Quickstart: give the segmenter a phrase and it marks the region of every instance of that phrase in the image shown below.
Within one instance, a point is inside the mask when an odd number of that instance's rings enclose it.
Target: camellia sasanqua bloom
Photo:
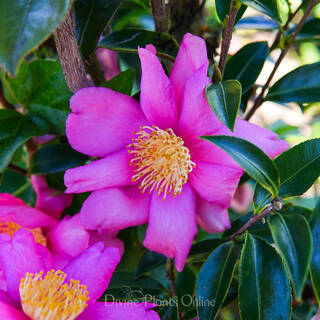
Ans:
[[[28,206],[20,199],[5,193],[0,194],[0,234],[6,234],[12,237],[19,229],[26,229],[32,233],[36,242],[48,248],[54,257],[54,263],[56,267],[61,267],[68,263],[72,258],[76,256],[89,247],[89,245],[102,240],[106,246],[117,246],[123,253],[123,243],[117,238],[115,233],[105,232],[98,234],[94,231],[90,231],[85,229],[80,220],[79,214],[72,216],[66,216],[60,221],[63,210],[70,205],[72,200],[72,196],[67,194],[61,194],[57,190],[49,188],[44,177],[40,176],[31,176],[32,185],[37,195],[37,199],[35,208]],[[2,290],[5,285],[5,279],[0,276],[0,287]]]
[[[248,140],[260,147],[272,158],[287,149],[287,142],[278,139],[275,133],[240,119],[236,121],[234,132],[229,131],[215,116],[206,100],[205,89],[209,82],[207,75],[209,65],[204,39],[186,33],[183,40],[169,78],[165,73],[153,47],[139,48],[139,54],[142,70],[140,105],[135,99],[106,88],[87,88],[79,90],[71,99],[70,104],[72,112],[67,119],[66,130],[69,142],[74,149],[91,156],[103,158],[80,167],[68,170],[65,175],[65,183],[68,193],[77,193],[93,191],[84,203],[80,213],[81,220],[87,229],[110,230],[118,230],[132,226],[148,223],[144,245],[149,249],[163,254],[170,258],[174,258],[177,270],[182,270],[197,229],[197,223],[208,232],[221,232],[230,227],[230,223],[227,209],[231,201],[243,171],[229,155],[210,143],[198,138],[204,135],[234,135]]]
[[[156,305],[148,303],[127,303],[101,302],[97,301],[103,294],[107,288],[113,273],[120,260],[120,254],[118,249],[114,247],[105,248],[102,242],[94,244],[75,257],[63,269],[54,269],[51,254],[46,248],[35,242],[33,236],[29,231],[21,229],[11,238],[7,235],[0,235],[0,264],[4,271],[8,283],[6,291],[0,291],[0,318],[8,320],[69,320],[113,320],[118,319],[127,320],[131,319],[144,320],[160,320],[156,312],[150,309]]]

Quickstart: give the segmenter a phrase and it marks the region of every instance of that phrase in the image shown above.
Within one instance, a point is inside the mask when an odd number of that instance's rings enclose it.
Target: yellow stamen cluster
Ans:
[[[14,222],[0,222],[0,234],[3,233],[7,234],[11,237],[13,237],[14,233],[20,229],[22,228],[27,230],[31,232],[33,235],[36,242],[42,244],[42,245],[47,246],[47,240],[45,236],[43,234],[41,228],[24,228],[18,224]]]
[[[163,130],[155,126],[145,126],[140,128],[139,132],[135,133],[137,137],[132,139],[134,142],[128,146],[128,152],[135,156],[129,163],[137,168],[133,171],[136,173],[132,178],[133,182],[142,179],[141,183],[139,187],[144,192],[148,187],[150,194],[153,190],[157,191],[158,196],[164,192],[163,201],[166,197],[166,195],[172,192],[173,196],[181,193],[182,187],[187,181],[188,175],[196,165],[191,160],[188,148],[184,146],[184,141],[179,137],[175,135],[172,129]]]
[[[43,278],[43,272],[37,273],[36,274],[26,273],[25,278],[20,279],[20,285],[19,289],[23,311],[27,315],[34,320],[74,320],[87,306],[87,301],[89,300],[88,293],[86,286],[80,284],[80,282],[76,280],[70,280],[69,284],[64,282],[66,278],[66,274],[59,270],[50,270]]]

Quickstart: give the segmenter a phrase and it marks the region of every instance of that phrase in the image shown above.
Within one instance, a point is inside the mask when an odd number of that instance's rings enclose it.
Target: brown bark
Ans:
[[[74,13],[72,9],[67,15],[64,21],[60,25],[54,33],[54,38],[66,81],[70,91],[75,92],[80,89],[86,87],[94,85],[87,77],[84,64],[77,43],[76,38],[74,18]]]

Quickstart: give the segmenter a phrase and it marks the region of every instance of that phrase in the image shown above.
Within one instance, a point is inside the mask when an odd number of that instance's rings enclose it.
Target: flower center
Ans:
[[[69,284],[64,282],[66,278],[66,274],[59,270],[50,270],[43,278],[43,272],[34,274],[30,273],[26,273],[24,278],[20,279],[20,285],[19,289],[23,311],[27,315],[34,320],[74,320],[87,306],[87,301],[89,300],[87,288],[78,281],[71,279]]]
[[[13,237],[14,233],[20,229],[25,229],[31,232],[33,235],[36,242],[41,244],[45,246],[47,246],[47,240],[45,236],[43,234],[41,228],[25,228],[14,222],[0,222],[0,234],[3,233],[7,234],[11,237]]]
[[[158,196],[163,192],[163,201],[166,197],[166,195],[172,192],[173,196],[181,193],[182,187],[187,181],[188,175],[196,165],[191,160],[188,148],[184,146],[184,141],[179,137],[175,135],[172,129],[163,130],[155,126],[145,126],[140,128],[139,132],[133,134],[138,136],[132,139],[134,142],[128,146],[128,152],[133,154],[134,157],[129,164],[136,167],[134,171],[136,173],[132,178],[133,182],[142,179],[141,183],[139,187],[143,192],[149,187],[149,193],[156,189]]]

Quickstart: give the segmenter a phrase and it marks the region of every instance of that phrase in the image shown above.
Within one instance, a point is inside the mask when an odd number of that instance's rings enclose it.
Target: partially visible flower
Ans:
[[[103,68],[106,80],[109,80],[119,74],[120,72],[118,61],[117,53],[114,51],[108,49],[102,48],[97,48],[96,53],[97,57]]]
[[[208,142],[198,138],[203,135],[234,135],[248,140],[260,147],[272,158],[287,148],[287,142],[278,139],[275,133],[240,119],[236,121],[234,132],[230,131],[217,119],[207,102],[204,89],[209,82],[207,75],[209,63],[204,40],[190,34],[185,34],[169,78],[165,73],[152,45],[147,45],[146,49],[138,48],[142,69],[140,104],[133,98],[106,88],[87,88],[79,90],[71,99],[70,104],[72,112],[67,118],[66,131],[69,142],[74,149],[91,156],[102,158],[87,165],[68,170],[65,175],[65,183],[68,193],[77,193],[93,191],[84,203],[80,213],[82,223],[89,229],[106,229],[116,231],[132,226],[148,223],[144,245],[151,250],[161,253],[170,258],[174,258],[177,270],[182,270],[194,237],[197,231],[197,223],[208,232],[220,232],[231,226],[227,211],[243,171],[233,159],[219,148]]]
[[[33,236],[26,230],[20,230],[14,234],[12,239],[6,235],[0,235],[0,263],[7,279],[7,292],[0,291],[0,318],[5,319],[25,320],[29,319],[38,320],[56,320],[60,319],[69,320],[79,319],[84,320],[112,320],[117,319],[126,320],[160,320],[159,316],[150,309],[155,306],[149,303],[131,304],[116,304],[97,301],[107,288],[113,273],[120,260],[120,255],[117,248],[110,247],[105,249],[103,243],[97,243],[87,249],[77,256],[66,266],[60,270],[54,269],[52,258],[48,250],[35,242]]]
[[[44,177],[34,176],[30,179],[37,195],[36,208],[29,207],[21,200],[9,194],[0,194],[0,234],[6,234],[12,237],[19,229],[26,229],[33,234],[36,242],[48,248],[54,257],[54,265],[57,267],[63,267],[74,257],[78,255],[92,244],[102,241],[108,246],[118,247],[122,255],[124,249],[123,244],[120,240],[116,238],[117,233],[105,231],[102,233],[86,230],[80,220],[79,214],[72,216],[66,216],[59,221],[65,208],[71,204],[72,196],[67,194],[62,194],[56,190],[48,188],[47,184]],[[3,276],[0,267],[0,288],[4,288],[6,282]]]
[[[233,210],[239,213],[240,213],[244,212],[248,210],[253,198],[253,191],[249,184],[245,183],[243,184],[238,186],[235,193],[230,206]]]

